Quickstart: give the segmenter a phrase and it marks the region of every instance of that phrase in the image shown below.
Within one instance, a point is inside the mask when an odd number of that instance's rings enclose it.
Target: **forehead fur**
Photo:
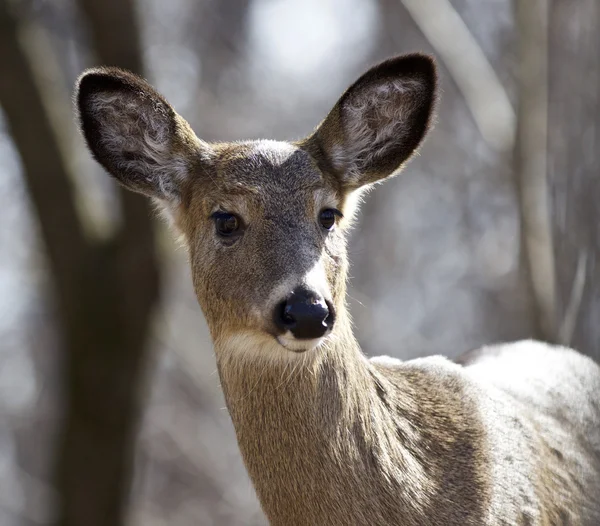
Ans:
[[[290,143],[270,140],[261,140],[227,144],[222,146],[218,150],[219,155],[216,168],[217,181],[220,186],[233,186],[239,189],[243,187],[249,190],[257,192],[272,192],[279,189],[288,192],[321,187],[325,186],[325,180],[315,161],[308,152]]]
[[[255,157],[258,163],[268,163],[274,166],[280,166],[288,160],[294,154],[299,151],[299,148],[287,142],[271,140],[259,140],[250,142],[248,145],[250,149],[250,157]]]

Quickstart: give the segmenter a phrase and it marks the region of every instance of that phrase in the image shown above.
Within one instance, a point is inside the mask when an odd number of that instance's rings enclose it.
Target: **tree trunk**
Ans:
[[[600,31],[600,4],[595,0],[553,0],[550,11],[549,72],[550,79],[549,102],[548,168],[552,191],[553,223],[557,273],[558,317],[561,323],[560,337],[562,341],[600,360],[600,218]]]
[[[29,61],[19,42],[20,23],[10,1],[0,0],[0,98],[14,142],[22,160],[26,182],[39,222],[57,299],[63,350],[64,411],[56,455],[55,482],[58,495],[57,524],[68,526],[117,526],[122,523],[131,477],[133,441],[139,414],[138,387],[144,361],[144,352],[153,309],[158,299],[159,279],[149,207],[141,197],[123,193],[123,223],[114,238],[102,242],[85,238],[77,212],[69,172],[36,81],[35,64]],[[125,20],[120,26],[110,26],[110,19],[90,20],[101,60],[140,71],[141,61],[131,2],[114,1],[102,2],[102,7]]]

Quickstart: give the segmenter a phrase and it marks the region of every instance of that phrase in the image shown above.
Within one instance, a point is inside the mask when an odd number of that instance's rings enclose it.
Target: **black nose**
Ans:
[[[299,288],[294,290],[286,300],[277,306],[274,315],[274,319],[277,326],[284,331],[289,330],[297,339],[312,339],[322,337],[327,331],[333,327],[334,319],[334,313],[333,306],[318,294],[303,288]]]

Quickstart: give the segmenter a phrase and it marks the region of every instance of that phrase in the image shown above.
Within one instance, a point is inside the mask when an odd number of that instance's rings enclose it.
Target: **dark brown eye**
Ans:
[[[225,237],[231,236],[240,230],[240,221],[238,217],[233,214],[221,212],[217,212],[212,216],[214,219],[218,235]]]
[[[341,212],[337,210],[333,209],[324,209],[320,214],[319,219],[321,226],[327,230],[329,230],[335,225],[336,217],[341,216]]]

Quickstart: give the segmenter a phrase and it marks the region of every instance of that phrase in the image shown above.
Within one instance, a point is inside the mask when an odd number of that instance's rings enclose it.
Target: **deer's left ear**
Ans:
[[[326,167],[333,171],[345,187],[356,188],[379,181],[392,175],[399,170],[420,145],[431,124],[436,100],[437,76],[434,62],[431,57],[420,54],[411,54],[390,59],[372,68],[357,80],[342,96],[328,115],[311,136],[304,141],[304,145],[319,161],[325,161]]]

